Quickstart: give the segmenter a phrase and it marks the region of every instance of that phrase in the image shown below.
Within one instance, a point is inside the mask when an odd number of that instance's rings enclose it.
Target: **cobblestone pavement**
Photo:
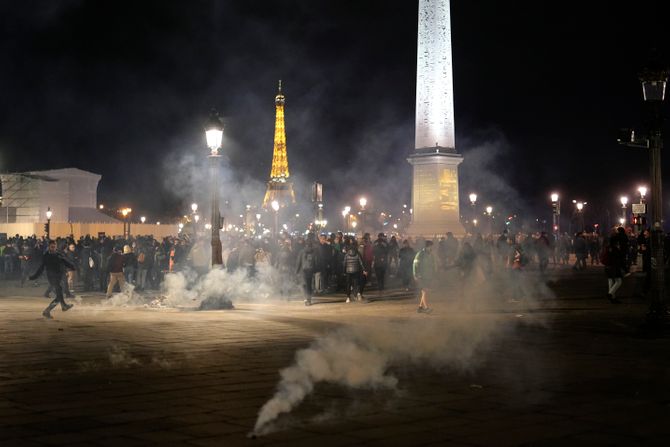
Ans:
[[[185,309],[101,308],[99,295],[87,295],[69,312],[54,311],[55,321],[46,321],[39,316],[47,301],[41,297],[42,288],[19,289],[9,282],[0,283],[0,446],[64,445],[109,446],[162,445],[278,445],[368,445],[391,446],[449,445],[666,445],[670,435],[670,342],[667,338],[647,339],[635,336],[647,304],[632,297],[634,277],[627,278],[621,293],[623,304],[613,305],[603,298],[605,278],[598,268],[583,272],[555,269],[547,277],[555,296],[527,303],[494,298],[475,308],[450,306],[448,294],[433,300],[435,312],[429,315],[416,314],[416,300],[396,290],[369,304],[344,304],[341,296],[319,297],[311,308],[299,302],[236,303],[236,310],[199,312]],[[279,417],[273,432],[254,440],[246,438],[262,405],[272,396],[279,379],[279,370],[292,364],[296,350],[308,346],[315,337],[341,327],[421,320],[446,327],[461,320],[478,326],[494,320],[510,329],[492,338],[486,351],[471,365],[432,367],[427,364],[392,364],[391,371],[399,380],[397,390],[348,389],[336,384],[321,384],[291,413]]]

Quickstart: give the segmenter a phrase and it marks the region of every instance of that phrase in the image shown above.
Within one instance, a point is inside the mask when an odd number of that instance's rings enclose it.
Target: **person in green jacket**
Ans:
[[[433,310],[428,307],[427,296],[430,291],[433,287],[433,283],[435,279],[436,269],[436,265],[432,250],[433,242],[429,240],[425,240],[425,247],[416,254],[413,263],[413,276],[421,292],[420,302],[417,311],[419,313],[429,313]]]

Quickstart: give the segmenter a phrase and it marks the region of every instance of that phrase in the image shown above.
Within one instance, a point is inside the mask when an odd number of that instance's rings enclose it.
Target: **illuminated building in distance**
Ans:
[[[295,195],[293,190],[293,186],[289,179],[290,175],[289,171],[286,142],[284,111],[285,98],[283,94],[280,80],[277,94],[275,100],[276,113],[273,154],[271,172],[263,202],[263,209],[270,209],[273,201],[277,201],[281,208],[295,203]]]

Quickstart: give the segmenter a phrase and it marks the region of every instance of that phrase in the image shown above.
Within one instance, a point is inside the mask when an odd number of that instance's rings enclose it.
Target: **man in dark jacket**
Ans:
[[[373,245],[373,264],[378,287],[379,294],[381,295],[385,288],[385,277],[388,263],[389,253],[389,248],[383,233],[379,233],[377,239]]]
[[[305,298],[304,302],[306,306],[310,306],[312,303],[312,294],[313,296],[312,284],[313,278],[319,264],[318,255],[319,257],[319,251],[315,245],[319,243],[310,238],[305,245],[305,247],[298,256],[296,267],[296,274],[302,274],[303,280],[303,290]]]
[[[28,279],[33,280],[38,278],[46,267],[47,278],[50,285],[56,291],[56,296],[42,313],[45,318],[52,319],[50,311],[60,303],[62,311],[67,311],[73,306],[64,302],[63,291],[61,284],[63,277],[65,268],[74,269],[77,267],[56,251],[56,241],[50,241],[48,247],[48,252],[42,257],[42,261],[38,270]]]

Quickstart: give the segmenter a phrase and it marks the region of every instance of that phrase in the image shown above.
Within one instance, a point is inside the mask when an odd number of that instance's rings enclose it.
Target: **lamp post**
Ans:
[[[212,254],[211,263],[213,268],[223,265],[221,243],[220,239],[221,219],[219,208],[218,174],[219,170],[220,157],[219,150],[222,144],[223,130],[223,124],[215,109],[210,114],[205,133],[208,148],[210,149],[210,153],[208,157],[210,166],[211,202],[211,249]]]
[[[485,209],[488,219],[488,233],[491,234],[492,234],[492,219],[493,207],[489,205]]]
[[[342,212],[343,220],[344,218],[345,231],[348,232],[349,230],[349,215],[351,208],[350,206],[345,206],[345,207]]]
[[[145,216],[141,216],[140,219],[140,220],[143,225],[146,221],[146,217]]]
[[[552,204],[552,227],[555,239],[557,239],[560,232],[560,208],[559,193],[552,193],[550,197]]]
[[[47,222],[45,226],[45,227],[46,238],[48,242],[50,239],[50,221],[52,217],[53,213],[50,208],[49,206],[46,212]]]
[[[662,104],[665,98],[665,89],[669,71],[664,67],[645,68],[640,75],[644,101],[649,113],[649,136],[651,187],[651,212],[652,216],[651,253],[651,283],[650,292],[651,296],[649,312],[647,320],[653,324],[663,321],[667,321],[667,310],[665,296],[665,266],[663,249],[664,244],[662,196],[661,151],[663,145],[662,132]]]
[[[583,209],[586,203],[587,202],[584,202],[573,200],[573,204],[574,202],[576,207],[577,212],[578,224],[579,222],[578,231],[581,231],[580,232],[584,230],[584,224]]]
[[[273,232],[275,239],[277,238],[278,224],[278,212],[280,207],[279,202],[275,200],[271,202],[271,206],[274,211],[274,223]]]
[[[469,194],[469,198],[471,205],[471,213],[473,222],[476,215],[476,211],[475,206],[476,208],[477,194],[475,193],[471,193]]]
[[[361,227],[362,231],[365,227],[366,223],[366,210],[367,200],[364,196],[359,199],[360,208],[361,208],[360,214],[361,218]]]
[[[128,240],[130,236],[130,223],[128,219],[129,214],[132,212],[131,208],[125,208],[121,210],[121,213],[124,219],[124,240]]]
[[[621,196],[620,198],[620,202],[622,205],[622,216],[623,220],[622,225],[625,225],[625,223],[627,219],[627,209],[628,197],[626,196]]]

